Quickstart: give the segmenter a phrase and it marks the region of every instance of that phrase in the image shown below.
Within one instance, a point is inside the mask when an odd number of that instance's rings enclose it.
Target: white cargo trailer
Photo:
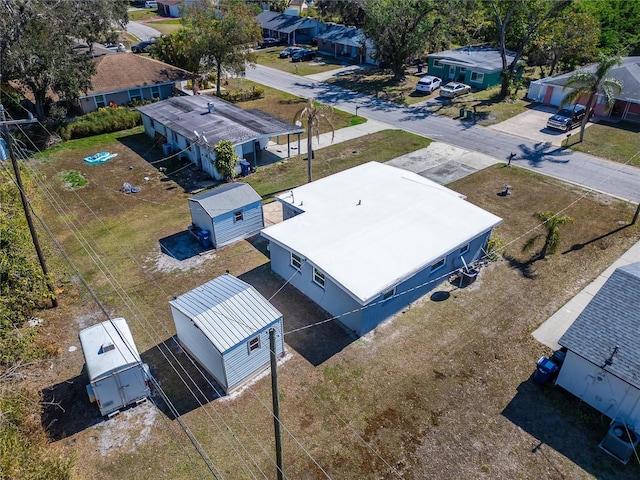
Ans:
[[[150,374],[147,364],[143,363],[135,345],[132,335],[124,318],[116,318],[84,329],[78,334],[85,360],[89,383],[86,387],[91,402],[97,402],[102,415],[112,416],[128,405],[144,401],[150,394],[149,384]]]

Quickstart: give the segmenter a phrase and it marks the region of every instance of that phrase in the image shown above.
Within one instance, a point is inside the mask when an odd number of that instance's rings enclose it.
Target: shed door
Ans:
[[[143,376],[143,371],[141,367],[134,368],[131,368],[118,374],[122,395],[122,399],[125,405],[132,403],[141,398],[146,396],[146,390],[145,379]]]
[[[108,412],[118,409],[122,406],[122,401],[118,385],[115,376],[110,376],[98,381],[94,385],[94,392],[99,403],[100,409],[105,414]]]

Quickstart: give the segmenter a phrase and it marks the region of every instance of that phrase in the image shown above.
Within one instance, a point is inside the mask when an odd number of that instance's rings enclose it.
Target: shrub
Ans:
[[[228,140],[222,140],[215,145],[213,149],[214,149],[216,156],[214,165],[219,174],[223,176],[225,179],[233,177],[235,167],[239,160],[239,157],[235,150],[232,142]]]
[[[228,91],[223,92],[220,96],[223,99],[232,103],[238,103],[244,101],[255,100],[263,97],[264,93],[264,89],[260,87],[254,86],[249,89],[245,89]]]
[[[74,120],[61,125],[57,132],[63,140],[67,140],[80,138],[129,129],[141,124],[141,116],[139,112],[126,107],[105,107],[85,115]]]

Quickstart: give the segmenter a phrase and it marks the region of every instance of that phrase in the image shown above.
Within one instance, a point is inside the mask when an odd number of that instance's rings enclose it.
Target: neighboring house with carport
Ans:
[[[640,56],[624,57],[621,64],[612,68],[608,76],[620,80],[623,84],[623,90],[615,96],[615,104],[608,110],[602,95],[598,95],[594,109],[595,115],[635,122],[640,122]],[[565,88],[566,83],[574,72],[563,74],[538,80],[531,82],[528,92],[527,98],[531,100],[556,107],[560,106],[564,97],[571,91]],[[596,72],[597,63],[581,68],[588,72]],[[586,104],[586,97],[577,102]]]
[[[255,235],[264,227],[264,219],[262,205],[262,199],[248,183],[234,182],[195,196],[189,199],[189,205],[192,221],[192,225],[196,227],[196,232],[209,232],[212,246],[218,248]],[[198,235],[202,242],[202,235]]]
[[[271,11],[263,11],[255,17],[262,28],[264,36],[279,39],[289,44],[304,43],[310,43],[316,36],[323,26],[323,23],[311,18],[284,14]]]
[[[284,353],[284,345],[282,323],[282,314],[277,310],[252,286],[229,274],[225,274],[173,299],[169,302],[176,329],[178,342],[197,362],[209,372],[227,394],[237,389],[264,371],[270,363],[270,351],[269,330],[275,329],[276,346],[275,353],[280,358]]]
[[[640,333],[640,263],[634,263],[616,269],[560,339],[558,343],[567,349],[566,356],[557,378],[556,383],[611,419],[626,424],[640,434],[640,349],[637,344]]]
[[[265,149],[271,137],[287,136],[287,146],[289,157],[291,152],[290,135],[296,135],[299,149],[300,135],[305,129],[256,109],[243,109],[217,97],[206,95],[195,95],[171,98],[136,108],[141,112],[143,125],[148,136],[164,143],[165,154],[175,153],[187,159],[214,178],[219,180],[223,178],[215,168],[215,154],[213,147],[222,140],[231,141],[240,159],[250,161],[257,166],[260,152]]]
[[[360,29],[343,25],[333,24],[327,24],[326,28],[316,36],[317,42],[318,52],[330,55],[336,58],[343,58],[360,63],[369,63],[374,64],[378,63],[371,57],[375,54],[375,44],[369,39],[364,34]]]
[[[96,72],[91,80],[92,84],[91,89],[80,96],[79,101],[82,112],[87,113],[112,104],[124,105],[136,100],[162,100],[173,96],[178,88],[182,88],[191,77],[191,73],[184,70],[146,56],[129,53],[112,53],[94,58]]]
[[[452,81],[464,83],[476,89],[484,89],[501,83],[502,61],[499,48],[489,46],[467,46],[461,48],[430,54],[426,57],[428,61],[427,74],[442,78],[443,84]],[[507,65],[511,64],[515,57],[511,51],[507,53]]]
[[[464,196],[412,172],[375,162],[370,162],[296,188],[276,198],[282,203],[284,221],[263,230],[261,234],[268,240],[272,270],[359,335],[364,335],[386,319],[430,291],[464,266],[473,262],[484,254],[492,229],[502,222],[500,218],[466,201]]]

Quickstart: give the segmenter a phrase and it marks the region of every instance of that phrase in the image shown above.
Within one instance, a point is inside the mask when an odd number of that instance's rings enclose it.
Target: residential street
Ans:
[[[517,154],[512,163],[517,165],[635,202],[640,202],[640,169],[550,145],[535,142],[480,126],[473,125],[430,113],[423,107],[404,107],[376,98],[351,92],[329,84],[290,74],[271,68],[258,65],[246,70],[247,79],[306,98],[312,97],[347,112],[354,112],[358,105],[358,114],[427,137],[504,160],[512,152]]]
[[[140,22],[128,22],[126,27],[128,32],[136,37],[141,41],[149,40],[153,38],[161,36],[161,32]]]

